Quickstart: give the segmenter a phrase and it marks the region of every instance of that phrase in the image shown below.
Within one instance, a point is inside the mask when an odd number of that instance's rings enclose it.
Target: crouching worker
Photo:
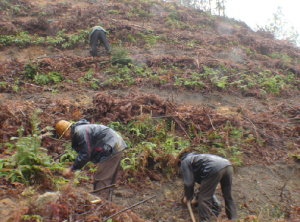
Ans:
[[[185,148],[177,155],[177,163],[180,168],[183,180],[185,195],[182,202],[185,204],[189,201],[193,203],[197,202],[196,199],[192,200],[194,196],[194,188],[195,182],[199,184],[198,199],[198,209],[200,221],[210,221],[213,215],[217,217],[222,208],[214,194],[219,181],[220,183],[223,196],[225,200],[225,210],[228,218],[232,220],[237,220],[237,210],[232,195],[231,191],[233,172],[233,168],[231,164],[228,160],[215,155],[190,153],[191,149]]]
[[[95,57],[96,55],[97,57],[97,48],[98,40],[100,40],[100,44],[102,43],[107,51],[107,53],[110,49],[110,45],[109,47],[108,41],[106,37],[106,31],[100,26],[95,26],[90,30],[89,41],[92,49],[90,50],[90,54]]]
[[[117,176],[123,151],[127,146],[123,139],[113,130],[107,126],[96,124],[91,124],[85,120],[81,120],[73,124],[67,121],[61,120],[56,125],[56,130],[59,135],[67,139],[71,139],[72,143],[71,146],[78,154],[72,166],[64,171],[62,175],[65,177],[69,177],[72,171],[79,170],[90,161],[94,163],[99,163],[93,177],[93,189],[96,190],[115,183]]]

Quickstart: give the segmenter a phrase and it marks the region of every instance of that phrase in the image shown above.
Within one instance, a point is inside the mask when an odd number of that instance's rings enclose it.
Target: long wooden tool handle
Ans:
[[[191,201],[187,201],[187,205],[191,218],[193,222],[196,222],[193,211],[192,210],[191,205]]]
[[[108,186],[95,190],[88,192],[90,193],[94,193],[110,188],[116,186],[116,184],[113,184]]]
[[[109,219],[123,212],[128,210],[141,204],[147,201],[156,197],[156,195],[153,196],[144,200],[133,205],[118,212],[110,216],[106,219],[102,222],[105,222]]]

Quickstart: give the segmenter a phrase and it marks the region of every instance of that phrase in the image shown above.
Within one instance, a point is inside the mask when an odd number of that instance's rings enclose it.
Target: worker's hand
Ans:
[[[71,176],[72,172],[72,171],[71,167],[70,167],[66,169],[62,174],[63,177],[68,178]]]
[[[183,203],[186,204],[187,204],[187,198],[185,196],[183,199]]]
[[[194,206],[198,206],[198,200],[197,196],[194,196],[194,197],[191,202],[191,205]]]
[[[187,198],[186,197],[182,197],[180,201],[183,208],[186,209],[187,207]]]

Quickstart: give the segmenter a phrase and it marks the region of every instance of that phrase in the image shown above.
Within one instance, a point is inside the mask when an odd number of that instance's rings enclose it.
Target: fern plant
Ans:
[[[33,184],[35,180],[41,177],[48,178],[52,177],[51,170],[58,169],[63,169],[61,165],[57,163],[50,163],[51,156],[47,156],[47,149],[41,147],[41,136],[50,135],[49,130],[52,130],[49,128],[43,129],[47,132],[39,136],[38,134],[42,133],[42,131],[38,130],[38,118],[39,110],[35,110],[31,118],[32,134],[25,137],[21,134],[24,130],[22,125],[18,131],[18,137],[12,137],[11,139],[12,141],[16,140],[15,147],[15,153],[8,159],[2,159],[0,162],[0,176],[5,176],[9,180],[13,182],[16,181],[23,182],[27,185]]]
[[[227,80],[228,76],[224,76],[220,78],[219,78],[215,76],[215,78],[214,76],[211,80],[212,83],[219,87],[223,89],[225,89],[227,84],[228,84]]]
[[[38,70],[37,64],[33,64],[29,63],[25,65],[25,70],[23,72],[25,78],[28,78],[32,80],[34,79],[36,74],[37,74]]]
[[[71,162],[75,160],[77,156],[77,154],[72,148],[71,150],[71,145],[67,143],[63,145],[65,146],[65,152],[60,158],[60,162]]]

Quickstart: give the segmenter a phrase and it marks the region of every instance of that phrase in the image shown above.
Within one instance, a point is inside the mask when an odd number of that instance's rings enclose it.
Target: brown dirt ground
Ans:
[[[299,164],[295,165],[277,164],[268,166],[264,165],[245,166],[237,168],[234,176],[233,187],[233,194],[238,210],[240,217],[244,218],[250,215],[262,221],[270,221],[270,218],[278,218],[282,217],[286,203],[293,204],[299,203],[300,197],[300,168]],[[174,180],[161,182],[157,181],[147,181],[149,184],[148,188],[141,188],[131,187],[128,185],[121,185],[116,189],[114,197],[114,203],[125,207],[130,206],[151,196],[156,195],[156,198],[133,209],[138,216],[146,220],[153,221],[187,221],[190,217],[187,209],[182,208],[179,201],[183,192],[182,180],[178,178]],[[159,94],[162,98],[179,103],[184,103],[198,105],[205,104],[216,110],[224,115],[235,115],[232,107],[241,106],[250,106],[258,112],[262,112],[268,109],[268,103],[279,104],[284,101],[291,104],[300,98],[292,98],[286,99],[280,98],[270,101],[261,100],[251,97],[246,98],[237,96],[216,94],[204,95],[197,93],[177,92],[173,92],[169,90],[160,90],[153,88],[144,88],[139,91]],[[0,101],[5,104],[12,100],[25,99],[31,96],[53,98],[63,98],[81,105],[92,105],[92,97],[95,91],[85,90],[81,90],[79,93],[69,92],[61,94],[52,94],[48,92],[44,92],[40,94],[19,96],[12,94],[0,93]],[[223,210],[220,216],[223,220],[226,218],[220,187],[218,187],[216,193],[222,204]],[[122,90],[109,91],[126,96],[130,90],[126,91]],[[92,185],[82,184],[85,190],[92,190]],[[197,208],[194,208],[195,215],[197,215]]]
[[[300,166],[295,164],[287,166],[288,165],[279,163],[271,166],[263,165],[243,166],[235,170],[232,192],[238,209],[238,213],[240,218],[256,219],[258,221],[275,221],[274,218],[278,218],[278,221],[300,221],[296,218],[290,219],[284,218],[284,213],[287,205],[292,203],[294,204],[299,203],[300,195],[300,189],[299,185],[300,179]],[[141,188],[134,182],[130,182],[130,187],[126,181],[119,180],[120,184],[114,192],[113,201],[116,205],[127,207],[153,196],[156,195],[156,198],[146,202],[132,209],[139,217],[147,221],[153,221],[157,222],[162,221],[191,221],[188,210],[182,207],[179,200],[182,198],[183,190],[182,181],[180,177],[169,181],[146,181],[148,186]],[[219,216],[219,220],[226,221],[225,209],[220,186],[216,188],[216,195],[222,205],[222,211]],[[81,189],[88,191],[92,189],[92,185],[82,184]],[[197,207],[193,207],[193,211],[195,216],[198,220]]]

